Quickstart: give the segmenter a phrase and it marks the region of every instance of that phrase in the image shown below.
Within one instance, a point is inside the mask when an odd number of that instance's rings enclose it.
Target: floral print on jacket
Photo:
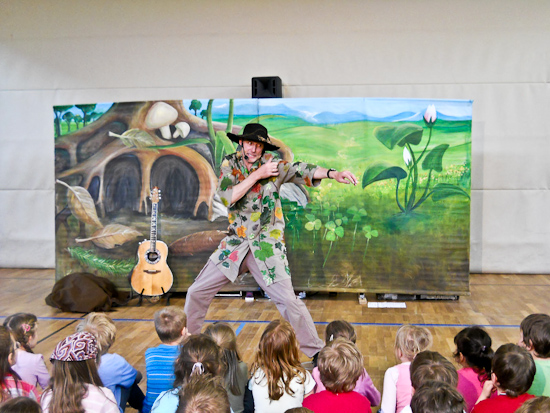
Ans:
[[[263,164],[274,158],[271,154],[266,154],[248,171],[241,158],[241,152],[236,152],[225,157],[222,163],[217,192],[223,204],[228,207],[229,235],[223,239],[217,249],[210,258],[230,281],[234,282],[238,275],[241,262],[249,251],[253,254],[257,264],[267,285],[290,278],[290,272],[284,238],[285,225],[279,191],[282,184],[289,182],[311,186],[317,186],[321,181],[312,179],[318,166],[301,162],[289,162],[280,160],[278,164],[279,175],[258,181],[243,197],[231,205],[233,188]]]

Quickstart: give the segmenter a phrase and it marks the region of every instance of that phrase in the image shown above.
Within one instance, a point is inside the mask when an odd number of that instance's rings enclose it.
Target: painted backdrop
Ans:
[[[351,170],[360,180],[356,187],[325,180],[315,189],[286,184],[281,192],[286,225],[285,241],[295,290],[447,294],[463,294],[469,292],[470,199],[471,175],[471,101],[391,99],[333,98],[329,99],[284,99],[196,100],[112,103],[54,106],[54,127],[56,159],[56,279],[80,270],[112,278],[117,286],[129,288],[128,277],[136,263],[138,242],[151,237],[151,187],[156,186],[161,190],[157,237],[169,245],[168,264],[174,275],[173,290],[185,292],[229,227],[226,209],[215,194],[222,157],[236,149],[225,133],[239,133],[248,122],[262,122],[280,149],[276,154],[280,159],[304,161],[330,168]],[[256,287],[251,275],[243,274],[231,288],[244,291]]]

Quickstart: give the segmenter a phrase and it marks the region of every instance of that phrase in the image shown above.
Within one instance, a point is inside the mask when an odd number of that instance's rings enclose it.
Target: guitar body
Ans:
[[[152,245],[151,241],[147,240],[140,243],[137,253],[138,257],[138,262],[133,270],[131,278],[131,286],[138,294],[146,296],[157,296],[162,295],[168,292],[172,286],[173,282],[173,276],[171,271],[167,264],[168,247],[163,241],[156,241],[155,250],[151,249]]]

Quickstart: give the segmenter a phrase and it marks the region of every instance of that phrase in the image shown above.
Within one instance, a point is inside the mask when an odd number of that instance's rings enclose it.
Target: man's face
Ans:
[[[248,140],[242,141],[241,139],[240,143],[243,148],[243,150],[245,157],[245,163],[252,165],[262,156],[264,145],[263,143],[252,141],[246,141]]]

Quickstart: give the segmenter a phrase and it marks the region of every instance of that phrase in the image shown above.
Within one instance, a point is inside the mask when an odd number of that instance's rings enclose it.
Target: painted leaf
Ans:
[[[377,162],[366,169],[363,175],[362,182],[362,189],[375,182],[394,178],[399,181],[407,176],[407,172],[400,167],[396,166],[392,166],[391,164],[384,162]]]
[[[447,198],[453,196],[463,196],[469,199],[470,197],[467,192],[466,192],[461,188],[455,185],[451,184],[443,183],[439,183],[433,188],[432,193],[433,191],[432,197],[435,202],[439,201]]]
[[[338,237],[342,238],[344,235],[344,228],[340,226],[336,228],[335,229],[334,231]]]
[[[319,230],[321,228],[322,224],[322,223],[320,219],[316,219],[314,223],[314,228],[315,230]]]
[[[91,237],[83,239],[75,239],[76,242],[81,242],[92,241],[97,246],[106,249],[112,249],[136,238],[137,237],[143,234],[133,228],[118,224],[110,224],[94,232]]]
[[[110,259],[97,256],[93,251],[83,249],[79,247],[69,247],[67,249],[72,257],[80,262],[84,267],[94,269],[101,273],[116,276],[127,276],[136,264],[134,260],[122,260]]]
[[[432,169],[438,172],[442,172],[442,162],[443,156],[446,151],[450,146],[447,144],[441,144],[434,148],[428,153],[426,157],[422,163],[422,167],[424,170],[428,170]]]
[[[329,230],[334,230],[336,226],[334,222],[332,221],[328,221],[325,225],[325,227]]]
[[[326,235],[326,240],[331,241],[335,241],[336,239],[336,235],[334,231],[329,231]]]
[[[253,212],[250,217],[253,222],[259,221],[257,220],[260,219],[261,213],[262,212]]]
[[[148,148],[153,149],[166,149],[168,148],[172,149],[178,147],[193,145],[200,144],[211,144],[211,143],[208,139],[202,138],[191,138],[183,141],[179,142],[169,145],[166,145],[152,146]]]
[[[56,180],[56,182],[65,186],[69,189],[67,197],[70,210],[75,217],[82,222],[97,227],[102,228],[103,226],[99,220],[93,199],[89,193],[85,188],[78,186],[71,186],[60,180]]]
[[[227,231],[210,230],[208,231],[203,231],[191,234],[178,239],[169,245],[169,250],[172,255],[177,256],[192,256],[199,253],[208,252],[213,252],[220,243],[222,239],[228,235]],[[231,239],[226,243],[232,246],[238,245],[242,242],[237,239]]]
[[[421,126],[413,124],[399,124],[401,125],[380,126],[374,129],[374,136],[386,147],[391,150],[397,145],[402,147],[407,143],[414,145],[418,145],[422,139],[423,129]]]
[[[153,137],[147,132],[137,128],[133,128],[126,131],[121,135],[109,131],[109,136],[119,138],[125,146],[130,147],[135,147],[139,149],[150,147],[155,145],[155,141]]]
[[[273,229],[275,230],[270,231],[270,237],[271,237],[275,239],[279,239],[281,237],[282,233],[282,231],[278,229]]]

